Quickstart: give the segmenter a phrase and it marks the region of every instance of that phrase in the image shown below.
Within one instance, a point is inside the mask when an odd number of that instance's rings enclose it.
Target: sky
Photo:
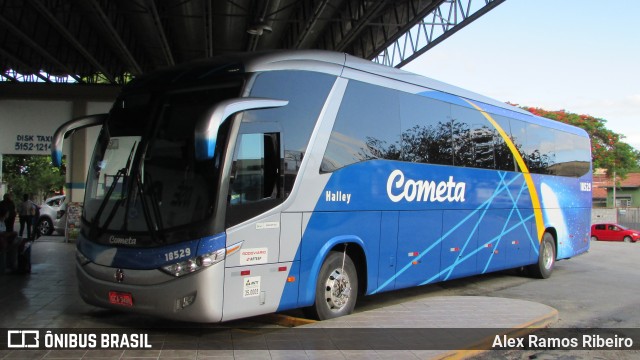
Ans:
[[[506,1],[407,65],[402,69],[455,85],[506,102],[551,110],[561,110],[605,119],[607,128],[626,137],[622,140],[640,151],[640,22],[636,19],[640,11],[640,1],[632,0],[605,1],[587,0],[506,0]]]

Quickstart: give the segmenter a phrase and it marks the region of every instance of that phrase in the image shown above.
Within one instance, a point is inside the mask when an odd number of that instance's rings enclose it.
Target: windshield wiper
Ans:
[[[118,170],[106,194],[97,212],[93,219],[90,234],[92,238],[95,234],[96,230],[100,229],[99,224],[99,220],[120,179],[120,178],[128,176],[128,172],[137,143],[137,140],[132,147],[125,167]],[[121,197],[116,201],[102,227],[104,230],[109,225],[116,213],[118,208],[122,203],[125,193],[126,180],[122,182]]]
[[[147,179],[148,183],[152,185],[152,188],[148,190],[149,197],[151,200],[151,209],[153,213],[157,230],[162,230],[164,227],[161,214],[160,212],[159,203],[155,189],[153,187],[154,182],[152,177],[150,174],[146,174]]]
[[[167,242],[161,231],[163,227],[162,221],[155,195],[152,189],[150,192],[150,196],[152,204],[150,211],[148,202],[146,198],[146,193],[140,175],[136,176],[136,185],[138,188],[137,192],[140,196],[140,200],[145,220],[149,227],[150,234],[153,241],[162,243]],[[152,183],[150,177],[148,181]]]
[[[91,224],[90,237],[98,236],[94,233],[99,227],[99,220],[102,214],[105,209],[107,204],[113,193],[120,178],[126,173],[126,169],[123,168],[118,171],[114,177],[112,182],[108,189],[102,202],[93,219]],[[113,216],[114,212],[113,210],[120,204],[121,200],[122,199],[118,199],[104,225],[105,228]]]

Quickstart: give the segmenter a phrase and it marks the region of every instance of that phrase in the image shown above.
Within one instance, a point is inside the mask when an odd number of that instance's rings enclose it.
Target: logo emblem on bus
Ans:
[[[395,169],[389,176],[387,180],[387,195],[392,202],[398,202],[402,200],[409,202],[465,202],[465,198],[466,182],[455,182],[453,176],[449,176],[448,181],[418,180],[409,179],[405,181],[405,175],[401,170]]]
[[[124,277],[125,277],[124,273],[122,269],[117,269],[114,275],[115,280],[119,283],[121,283],[124,281]]]

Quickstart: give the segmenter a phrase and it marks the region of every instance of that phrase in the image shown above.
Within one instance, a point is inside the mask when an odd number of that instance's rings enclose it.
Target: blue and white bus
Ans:
[[[539,278],[549,277],[556,262],[588,251],[592,180],[589,136],[581,129],[539,117],[512,106],[437,81],[339,53],[317,51],[281,52],[221,57],[142,76],[125,86],[109,113],[77,119],[63,125],[54,135],[53,160],[59,163],[64,136],[75,129],[90,126],[102,127],[88,170],[81,232],[77,242],[77,272],[81,297],[89,304],[193,322],[218,322],[306,306],[322,320],[352,313],[357,297],[511,268],[525,268]]]

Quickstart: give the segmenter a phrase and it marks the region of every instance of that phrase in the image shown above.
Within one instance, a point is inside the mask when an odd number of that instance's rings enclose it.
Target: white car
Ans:
[[[45,235],[50,235],[55,231],[59,233],[64,233],[66,218],[66,212],[65,195],[59,195],[46,199],[45,201],[40,207],[40,214],[36,226],[36,230],[40,236]]]

